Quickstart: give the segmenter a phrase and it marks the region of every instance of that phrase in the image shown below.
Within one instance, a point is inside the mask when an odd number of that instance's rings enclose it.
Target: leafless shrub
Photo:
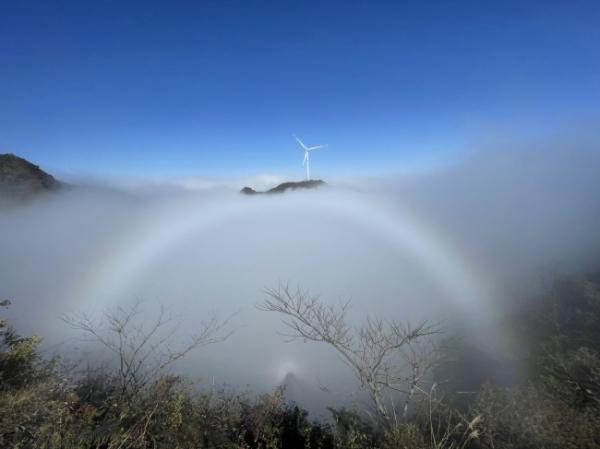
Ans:
[[[98,343],[117,356],[119,386],[122,393],[134,393],[144,387],[168,367],[191,352],[204,346],[223,341],[231,335],[232,331],[226,329],[230,318],[221,321],[213,314],[208,320],[200,322],[196,333],[187,337],[187,342],[176,344],[178,322],[161,307],[158,316],[152,321],[142,321],[140,315],[141,302],[139,301],[130,307],[119,307],[114,310],[108,310],[103,313],[102,319],[96,320],[83,313],[62,317],[71,328],[82,332],[84,340]]]
[[[303,290],[290,288],[288,284],[280,284],[278,288],[265,290],[268,297],[259,307],[260,310],[279,313],[285,316],[283,322],[291,330],[290,339],[302,339],[310,341],[326,343],[336,350],[341,359],[353,371],[372,400],[378,420],[388,428],[395,428],[408,417],[410,404],[418,394],[428,394],[424,384],[427,380],[427,375],[435,360],[435,349],[429,337],[436,333],[435,329],[424,322],[414,326],[393,320],[386,320],[379,318],[367,317],[365,323],[358,327],[351,326],[346,318],[351,303],[343,302],[336,306],[323,303],[320,299]],[[398,398],[403,398],[400,404]]]

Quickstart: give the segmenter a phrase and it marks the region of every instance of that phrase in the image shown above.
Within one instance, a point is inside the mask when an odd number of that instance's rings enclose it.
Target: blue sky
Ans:
[[[217,175],[250,175],[260,173],[302,173],[302,155],[290,135],[295,132],[309,144],[327,143],[331,147],[312,158],[314,174],[392,173],[411,166],[451,158],[488,132],[541,133],[600,117],[600,1],[490,2],[486,1],[394,2],[360,1],[222,1],[156,2],[13,1],[0,3],[0,152],[14,152],[53,170],[113,175],[160,176]]]

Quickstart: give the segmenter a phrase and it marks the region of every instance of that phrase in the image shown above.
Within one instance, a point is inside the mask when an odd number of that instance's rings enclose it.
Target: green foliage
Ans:
[[[536,370],[544,387],[551,395],[567,405],[578,409],[589,408],[600,411],[600,285],[587,279],[565,279],[557,283],[546,301],[548,313],[544,317],[552,330],[537,351]]]
[[[342,447],[350,449],[367,448],[377,448],[382,438],[381,434],[377,434],[359,413],[356,409],[351,410],[345,409],[335,410],[331,409],[334,419],[334,435],[336,447]]]
[[[523,384],[507,387],[501,387],[489,384],[482,388],[473,407],[475,411],[485,418],[480,443],[485,447],[501,449],[524,448],[600,448],[600,283],[597,275],[555,279],[539,299],[521,314],[519,337],[529,349],[525,359],[530,375]]]
[[[44,361],[39,357],[38,350],[41,340],[38,336],[21,337],[15,331],[3,318],[0,323],[0,447],[27,447],[41,435],[50,418],[56,413],[58,392],[62,387],[58,379],[52,379],[53,364]],[[10,301],[0,301],[0,307],[6,307],[10,306]]]
[[[478,396],[474,409],[484,417],[484,424],[480,442],[485,447],[501,449],[532,448],[600,448],[600,417],[590,409],[580,410],[566,406],[548,395],[540,386],[532,384],[508,388],[486,385]]]

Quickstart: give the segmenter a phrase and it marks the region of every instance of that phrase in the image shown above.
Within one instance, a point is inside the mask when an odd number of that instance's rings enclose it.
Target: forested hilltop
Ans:
[[[0,154],[0,199],[13,197],[20,198],[24,198],[44,192],[57,190],[63,185],[52,176],[30,162],[13,154]]]

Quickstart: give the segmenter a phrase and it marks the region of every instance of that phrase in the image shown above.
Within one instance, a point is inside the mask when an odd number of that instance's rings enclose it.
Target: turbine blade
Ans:
[[[308,160],[308,151],[305,151],[304,155],[303,164],[304,166]]]
[[[293,136],[304,150],[307,150],[308,149],[304,143],[295,135],[293,135]]]
[[[318,146],[309,147],[308,150],[310,151],[318,149],[325,148],[328,146],[326,145],[316,145]]]

